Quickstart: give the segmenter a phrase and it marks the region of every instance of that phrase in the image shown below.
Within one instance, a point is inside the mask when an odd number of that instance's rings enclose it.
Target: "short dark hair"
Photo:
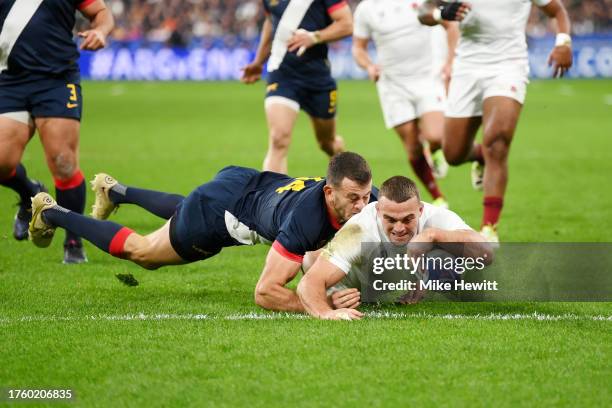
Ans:
[[[420,197],[417,186],[413,180],[403,176],[394,176],[384,181],[379,190],[379,197],[385,197],[388,199],[397,203],[401,203],[411,199],[411,198],[416,197],[420,202]]]
[[[333,156],[330,161],[327,172],[327,183],[336,187],[340,186],[341,182],[345,177],[357,183],[362,186],[370,182],[372,178],[371,170],[365,159],[358,154],[351,152],[342,152]]]

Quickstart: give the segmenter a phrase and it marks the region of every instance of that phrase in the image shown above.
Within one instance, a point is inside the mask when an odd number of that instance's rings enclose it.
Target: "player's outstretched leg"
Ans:
[[[32,200],[32,218],[29,228],[30,238],[35,245],[41,247],[46,247],[50,245],[56,228],[61,227],[86,239],[102,250],[116,257],[129,260],[147,269],[156,269],[165,265],[180,264],[185,263],[171,246],[169,235],[169,222],[153,233],[146,236],[141,236],[130,229],[119,224],[109,221],[102,221],[87,217],[59,206],[48,193],[39,193]]]
[[[23,240],[28,238],[28,227],[31,217],[31,197],[42,191],[46,192],[47,190],[41,182],[29,179],[25,168],[20,162],[15,169],[9,173],[9,176],[4,178],[0,177],[0,185],[10,188],[16,192],[19,196],[18,210],[15,216],[13,231],[13,235],[16,240]]]
[[[113,211],[117,209],[120,204],[135,204],[164,219],[170,219],[174,213],[177,206],[183,201],[185,197],[181,195],[155,191],[125,186],[112,177],[104,173],[100,173],[95,176],[91,183],[92,189],[95,193],[95,202],[93,206],[91,215],[95,218],[101,220],[107,219]]]

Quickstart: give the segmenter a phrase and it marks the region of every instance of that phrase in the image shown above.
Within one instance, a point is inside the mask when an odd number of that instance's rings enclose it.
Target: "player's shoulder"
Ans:
[[[423,211],[420,218],[420,228],[432,227],[436,227],[449,230],[466,229],[471,229],[459,215],[453,211],[449,209],[437,206],[424,202],[423,203]]]
[[[372,236],[376,236],[377,226],[377,217],[376,202],[372,202],[364,207],[361,212],[352,216],[345,224],[342,228],[341,231],[345,229],[350,229],[354,232],[359,231],[364,238]]]
[[[373,0],[364,0],[360,2],[359,3],[355,9],[355,15],[359,14],[363,16],[367,13],[371,12],[372,8],[375,4],[374,5]]]

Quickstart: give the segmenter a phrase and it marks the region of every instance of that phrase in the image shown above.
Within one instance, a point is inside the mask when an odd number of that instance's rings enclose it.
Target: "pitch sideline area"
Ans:
[[[253,313],[222,315],[159,313],[155,314],[135,313],[136,314],[112,315],[105,314],[78,316],[24,316],[12,318],[0,317],[0,324],[22,324],[30,322],[97,321],[153,321],[176,320],[190,320],[194,321],[205,320],[228,320],[232,321],[249,320],[302,320],[310,318],[308,315],[288,313]],[[523,320],[544,321],[612,321],[612,315],[581,315],[568,313],[556,315],[546,314],[535,312],[531,314],[498,314],[494,313],[488,314],[435,314],[422,312],[418,313],[383,312],[365,312],[365,319],[389,319],[402,320],[425,319],[460,320],[493,321]]]

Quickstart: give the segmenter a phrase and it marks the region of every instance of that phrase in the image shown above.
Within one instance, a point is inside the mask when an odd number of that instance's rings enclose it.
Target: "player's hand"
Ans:
[[[572,48],[567,45],[561,45],[553,48],[553,49],[548,59],[548,65],[553,67],[553,78],[559,78],[565,75],[572,65],[573,59]]]
[[[99,30],[94,29],[88,30],[76,34],[83,39],[80,46],[80,50],[88,50],[95,51],[105,47],[106,45],[106,36]]]
[[[355,309],[342,308],[342,309],[331,310],[322,314],[320,318],[324,320],[359,320],[363,317],[363,313],[362,313]]]
[[[288,41],[287,46],[289,52],[293,52],[297,50],[297,56],[303,55],[306,50],[314,45],[315,45],[315,34],[304,29],[297,29],[294,33],[290,40]]]
[[[256,63],[251,63],[241,68],[242,73],[241,82],[248,84],[252,84],[258,81],[261,77],[263,69],[263,65]]]
[[[350,309],[356,309],[360,304],[360,292],[355,288],[350,288],[334,292],[331,296],[331,300],[334,308],[337,309],[349,308]]]
[[[440,9],[441,13],[441,19],[449,21],[463,21],[471,10],[471,5],[466,2],[444,2]]]
[[[382,71],[380,66],[376,64],[372,64],[367,67],[367,71],[369,79],[375,82],[377,82],[379,79]]]
[[[425,254],[432,250],[434,241],[433,238],[432,229],[428,228],[423,231],[412,238],[408,244],[408,253],[410,256],[415,258]]]

